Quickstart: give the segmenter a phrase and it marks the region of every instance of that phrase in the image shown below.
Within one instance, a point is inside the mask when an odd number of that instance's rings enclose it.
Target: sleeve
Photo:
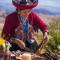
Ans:
[[[43,33],[48,30],[48,26],[42,21],[42,19],[35,14],[34,15],[33,23],[34,22],[33,24],[35,24],[33,25],[39,28]]]
[[[6,17],[5,23],[3,28],[1,36],[5,39],[7,39],[9,35],[11,28],[10,18]]]

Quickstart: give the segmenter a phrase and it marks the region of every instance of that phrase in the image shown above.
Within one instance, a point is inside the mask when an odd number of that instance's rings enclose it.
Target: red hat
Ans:
[[[37,6],[38,4],[38,0],[12,0],[13,5],[18,9],[31,9]]]

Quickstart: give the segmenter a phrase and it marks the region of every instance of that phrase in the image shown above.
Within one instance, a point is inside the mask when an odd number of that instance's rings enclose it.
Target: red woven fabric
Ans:
[[[3,29],[2,34],[6,35],[4,36],[7,37],[10,33],[13,37],[15,30],[19,24],[20,23],[18,19],[17,13],[15,12],[11,14],[6,17],[6,19]],[[48,30],[48,26],[38,17],[35,13],[31,12],[28,18],[30,24],[33,26],[38,28],[43,32],[46,30]],[[32,23],[31,24],[31,22],[32,22]]]
[[[18,9],[31,9],[37,6],[38,4],[38,2],[31,5],[19,5],[14,2],[13,1],[13,5]]]

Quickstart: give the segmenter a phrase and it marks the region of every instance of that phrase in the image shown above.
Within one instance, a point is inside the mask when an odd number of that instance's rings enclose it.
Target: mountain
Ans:
[[[4,4],[0,4],[0,10],[4,10],[7,14],[11,13],[16,10],[15,9],[15,7],[11,4],[8,3]]]
[[[51,6],[40,6],[42,7],[34,8],[33,10],[34,12],[42,14],[53,15],[60,15],[60,8],[56,7],[51,7],[53,6],[49,7]],[[15,7],[10,3],[3,3],[5,4],[1,3],[0,6],[0,10],[2,10],[6,11],[7,14],[12,13],[14,10],[15,12]]]
[[[41,8],[37,8],[33,9],[33,11],[39,14],[39,13],[42,14],[53,15],[60,15],[60,8],[56,7],[39,7]]]
[[[46,9],[40,8],[38,9],[33,9],[33,11],[39,14],[46,14],[49,15],[47,14],[52,15],[52,13]]]

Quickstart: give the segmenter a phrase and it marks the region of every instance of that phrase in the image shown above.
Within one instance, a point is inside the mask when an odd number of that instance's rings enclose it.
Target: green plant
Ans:
[[[58,47],[60,44],[60,21],[55,21],[49,24],[49,34],[50,34],[52,38],[51,37],[48,44],[48,48],[55,52],[56,52],[60,49]]]

